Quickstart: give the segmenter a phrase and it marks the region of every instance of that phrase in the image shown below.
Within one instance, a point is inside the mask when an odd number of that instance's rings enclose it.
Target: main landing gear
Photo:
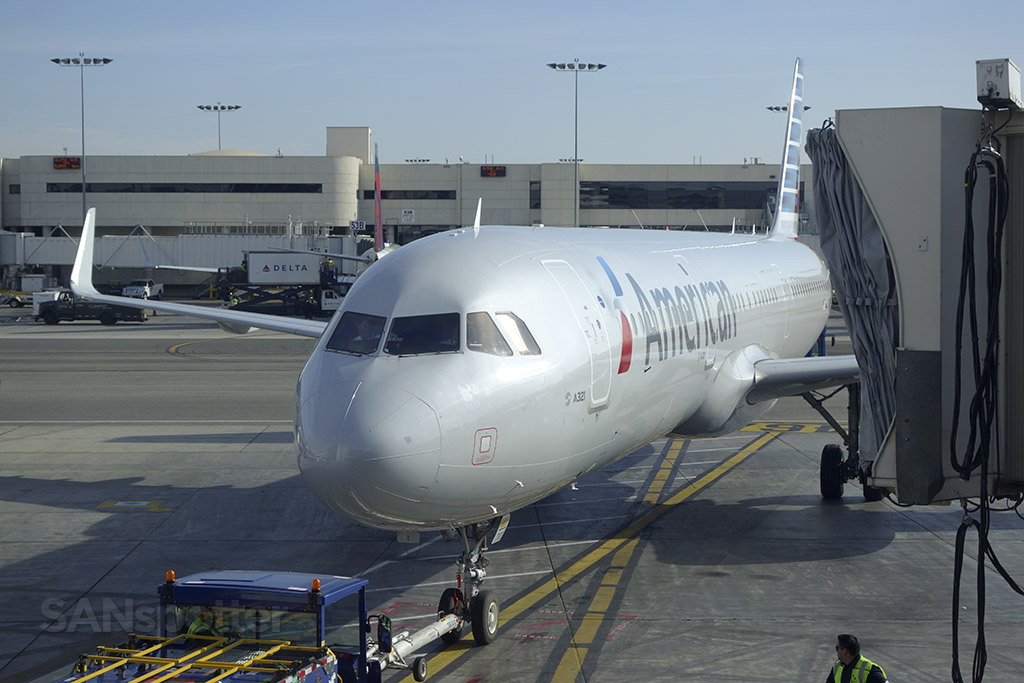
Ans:
[[[856,383],[845,386],[849,393],[849,432],[848,434],[823,405],[821,401],[808,392],[801,395],[805,400],[820,413],[835,431],[842,437],[848,453],[847,458],[843,460],[843,447],[838,444],[827,444],[822,451],[820,465],[820,493],[825,500],[839,500],[843,495],[844,484],[848,481],[859,480],[862,486],[864,501],[879,501],[884,495],[883,489],[870,486],[866,482],[869,472],[862,471],[859,460],[860,404],[860,384]]]

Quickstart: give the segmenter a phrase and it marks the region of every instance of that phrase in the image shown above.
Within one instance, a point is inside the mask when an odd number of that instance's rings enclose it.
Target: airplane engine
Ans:
[[[683,436],[716,436],[730,432],[744,425],[774,405],[774,400],[752,405],[748,404],[745,398],[755,381],[755,363],[770,358],[764,348],[759,345],[749,345],[733,352],[722,362],[705,398],[697,412],[672,430],[673,434]]]
[[[218,320],[217,322],[220,328],[226,332],[242,335],[248,333],[252,328],[251,326],[243,324],[229,322],[222,320]]]

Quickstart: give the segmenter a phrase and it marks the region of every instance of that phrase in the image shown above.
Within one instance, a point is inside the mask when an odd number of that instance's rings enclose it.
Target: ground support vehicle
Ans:
[[[84,298],[75,296],[70,290],[62,290],[51,300],[40,302],[36,311],[34,303],[34,316],[36,321],[42,321],[49,325],[55,325],[63,320],[71,321],[76,320],[97,320],[104,325],[112,325],[120,321],[146,321],[147,317],[145,310],[91,301]]]
[[[164,286],[162,283],[157,283],[151,279],[134,279],[122,288],[122,295],[127,297],[140,298],[159,300],[163,298]]]
[[[243,284],[232,285],[228,298],[229,306],[240,310],[278,315],[301,316],[309,318],[326,315],[331,316],[339,307],[344,296],[332,287],[315,285],[303,285],[280,287],[271,287]]]
[[[222,297],[229,307],[244,311],[309,318],[332,315],[339,307],[355,276],[337,276],[332,259],[328,255],[282,252],[248,252],[244,267],[225,272],[219,283]]]
[[[438,637],[449,643],[458,640],[469,617],[455,588],[447,590],[441,604],[449,609],[428,626],[413,633],[404,632],[392,638],[390,619],[384,615],[367,616],[365,595],[366,579],[288,572],[218,570],[177,578],[171,570],[159,588],[159,636],[131,634],[126,642],[116,647],[99,647],[95,654],[82,654],[71,672],[58,683],[155,683],[159,681],[262,683],[380,683],[382,670],[389,667],[412,669],[415,680],[426,679],[426,657],[413,657],[414,651]],[[376,621],[375,638],[372,634],[371,622]],[[496,613],[491,638],[497,628]]]
[[[7,306],[11,308],[19,308],[31,302],[33,297],[32,292],[16,291],[4,291],[0,293],[0,306]]]

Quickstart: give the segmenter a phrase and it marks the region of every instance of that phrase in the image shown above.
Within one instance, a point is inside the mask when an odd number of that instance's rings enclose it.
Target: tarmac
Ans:
[[[446,648],[439,640],[426,648],[430,681],[796,681],[823,681],[833,661],[836,633],[858,635],[865,655],[883,666],[893,682],[950,681],[953,612],[959,616],[960,662],[968,681],[982,604],[989,681],[1018,681],[1024,662],[1019,640],[1021,601],[991,569],[982,602],[976,587],[976,535],[970,534],[959,603],[952,606],[955,534],[965,513],[959,506],[903,508],[888,500],[867,503],[852,484],[841,501],[826,503],[818,494],[818,459],[823,446],[840,440],[801,399],[785,399],[763,421],[726,437],[700,440],[662,439],[514,515],[505,537],[490,550],[488,586],[500,598],[502,623],[495,643],[476,647],[471,635]],[[298,478],[292,433],[295,382],[313,341],[272,332],[235,337],[208,323],[161,315],[141,324],[62,323],[52,327],[21,320],[6,310],[0,320],[0,628],[0,681],[56,680],[69,672],[79,653],[154,628],[157,588],[169,568],[180,576],[213,568],[263,568],[366,577],[370,612],[389,614],[398,630],[419,628],[433,620],[440,593],[454,582],[458,544],[427,533],[415,544],[399,544],[394,534],[358,526],[322,508]],[[1012,512],[993,515],[991,541],[1002,564],[1019,580],[1024,573],[1024,522]],[[412,681],[411,672],[387,670],[384,681]],[[846,423],[841,395],[833,410]]]

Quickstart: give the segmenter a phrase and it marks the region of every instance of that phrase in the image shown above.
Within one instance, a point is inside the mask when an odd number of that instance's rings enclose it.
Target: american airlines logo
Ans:
[[[262,272],[306,272],[309,270],[307,266],[302,264],[296,265],[284,265],[276,264],[271,267],[270,265],[265,265]]]
[[[640,309],[638,315],[638,342],[645,344],[645,366],[651,363],[652,347],[657,346],[657,360],[662,361],[675,356],[714,346],[737,335],[738,327],[737,312],[739,305],[724,280],[708,280],[694,283],[684,282],[667,287],[655,287],[645,290],[628,271],[625,276],[633,291]],[[629,370],[633,342],[632,335],[626,312],[620,309],[623,332],[623,349],[619,369],[620,374]],[[597,258],[611,281],[617,297],[621,297],[624,292],[614,272],[602,257]],[[677,264],[682,272],[688,275],[681,265]]]

